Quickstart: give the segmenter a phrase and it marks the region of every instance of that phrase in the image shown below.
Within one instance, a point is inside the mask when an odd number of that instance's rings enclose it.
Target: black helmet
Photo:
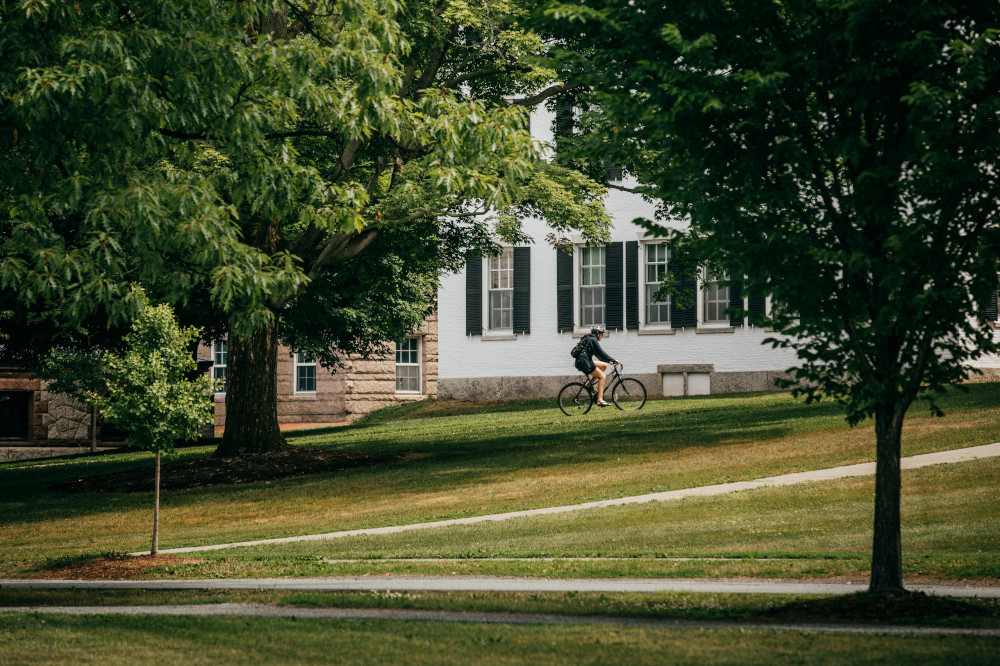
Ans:
[[[606,332],[605,328],[600,326],[595,326],[591,329],[591,333],[594,335],[604,335]]]

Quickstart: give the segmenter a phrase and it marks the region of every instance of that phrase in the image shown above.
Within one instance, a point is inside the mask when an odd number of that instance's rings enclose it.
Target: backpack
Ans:
[[[587,335],[574,346],[570,353],[573,358],[579,358],[584,352],[584,346],[587,339]]]

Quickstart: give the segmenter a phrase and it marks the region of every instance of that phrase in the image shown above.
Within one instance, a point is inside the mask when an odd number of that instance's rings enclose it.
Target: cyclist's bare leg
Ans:
[[[604,391],[606,379],[605,371],[607,367],[607,363],[595,360],[594,362],[596,367],[592,374],[592,378],[597,382],[598,402],[600,403],[604,403]]]

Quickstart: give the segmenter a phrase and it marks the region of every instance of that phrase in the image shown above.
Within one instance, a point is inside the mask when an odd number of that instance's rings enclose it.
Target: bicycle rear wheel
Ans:
[[[582,383],[575,382],[565,385],[560,391],[558,397],[558,403],[560,408],[563,413],[570,416],[586,414],[591,408],[593,400],[592,395]]]
[[[612,393],[612,400],[616,406],[621,410],[638,410],[645,404],[647,395],[645,387],[639,380],[632,378],[623,378],[618,381],[613,388]]]

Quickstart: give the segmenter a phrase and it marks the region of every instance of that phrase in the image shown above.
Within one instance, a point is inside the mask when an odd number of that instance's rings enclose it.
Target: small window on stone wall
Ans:
[[[411,338],[396,344],[396,392],[419,394],[421,390],[420,353],[420,338]]]
[[[295,354],[295,393],[316,393],[316,364],[315,357],[306,352],[300,352]]]
[[[212,348],[213,350],[213,362],[212,375],[214,380],[217,380],[217,393],[226,393],[226,380],[228,356],[228,341],[214,341]]]

